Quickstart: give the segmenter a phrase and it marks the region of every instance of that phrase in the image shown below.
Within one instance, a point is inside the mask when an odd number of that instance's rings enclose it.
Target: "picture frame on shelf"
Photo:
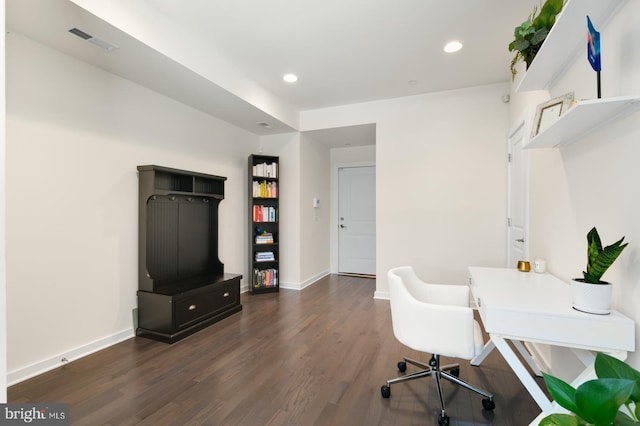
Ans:
[[[535,117],[533,123],[531,137],[534,137],[548,128],[558,120],[571,106],[574,99],[574,92],[569,92],[558,97],[549,100],[542,103],[537,106]]]

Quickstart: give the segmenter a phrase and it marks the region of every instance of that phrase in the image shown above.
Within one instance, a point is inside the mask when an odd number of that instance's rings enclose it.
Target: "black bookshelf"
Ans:
[[[259,155],[249,155],[248,162],[248,200],[249,212],[248,223],[249,247],[248,262],[250,279],[249,280],[249,290],[251,294],[278,292],[280,279],[279,258],[279,172],[279,157]]]

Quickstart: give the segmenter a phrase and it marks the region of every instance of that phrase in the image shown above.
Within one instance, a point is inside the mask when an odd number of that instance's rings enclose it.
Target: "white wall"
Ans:
[[[375,162],[375,158],[376,145],[369,145],[367,146],[344,147],[338,148],[334,148],[330,150],[330,159],[332,166],[342,164],[360,163],[371,162]]]
[[[308,285],[330,272],[330,231],[329,227],[331,211],[330,192],[330,152],[327,146],[318,142],[308,135],[301,133],[301,174],[300,197],[300,214],[301,230],[300,241],[302,257],[301,262],[301,283],[303,287]],[[313,198],[319,198],[320,206],[314,209]]]
[[[5,173],[0,173],[0,403],[5,403],[7,400],[7,394],[6,390],[7,384],[7,350],[6,346],[7,342],[6,333],[7,328],[6,323],[6,249],[5,218],[6,212]],[[5,151],[6,146],[5,125],[5,80],[4,76],[5,62],[5,2],[2,0],[0,14],[0,40],[1,44],[0,49],[0,67],[3,77],[0,84],[0,162],[3,166],[3,170],[6,170]]]
[[[154,164],[226,176],[226,196],[220,207],[220,231],[219,252],[226,271],[241,273],[245,268],[246,178],[247,156],[258,149],[258,137],[177,102],[12,33],[6,36],[7,126],[6,154],[7,331],[9,381],[15,381],[58,365],[63,356],[70,359],[132,335],[132,312],[136,305],[137,275],[137,165]]]
[[[376,266],[377,282],[376,297],[387,297],[386,273],[391,267],[410,263],[424,279],[435,282],[466,283],[468,265],[503,266],[505,255],[506,136],[508,109],[500,98],[509,91],[507,83],[461,90],[301,112],[302,131],[376,122],[377,242]]]
[[[279,228],[280,232],[280,287],[299,290],[311,284],[329,272],[329,215],[330,171],[329,148],[301,132],[260,137],[260,143],[262,154],[279,156],[280,174],[279,188],[280,200]],[[314,210],[311,201],[315,196],[326,201],[326,205]]]
[[[597,227],[604,244],[610,244],[625,235],[630,245],[603,278],[613,283],[613,308],[640,322],[640,220],[640,198],[638,188],[640,173],[637,163],[640,156],[640,111],[635,112],[597,130],[571,145],[558,149],[532,150],[530,154],[531,185],[530,204],[530,246],[532,257],[546,257],[549,271],[566,281],[580,276],[586,265],[586,234],[593,225]],[[624,8],[604,27],[600,27],[602,48],[602,97],[640,95],[640,52],[637,46],[640,34],[636,19],[640,14],[640,1],[625,3]],[[551,85],[549,96],[554,97],[573,90],[577,99],[596,98],[596,76],[587,61],[586,54],[581,53],[560,80]],[[566,352],[557,348],[541,348],[540,353],[556,375],[571,378],[573,360]],[[538,101],[513,103],[512,117],[533,112]],[[637,351],[629,356],[628,362],[636,368],[640,368],[640,355]],[[636,326],[636,346],[640,341],[640,327]],[[531,95],[524,93],[513,95],[523,99]]]

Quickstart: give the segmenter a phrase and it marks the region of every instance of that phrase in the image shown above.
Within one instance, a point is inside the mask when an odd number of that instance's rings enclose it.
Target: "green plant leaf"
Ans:
[[[640,372],[629,366],[622,361],[607,354],[599,353],[596,357],[594,364],[594,370],[599,378],[582,383],[577,389],[559,379],[544,373],[543,377],[550,394],[558,404],[575,414],[575,416],[567,414],[553,414],[546,417],[539,424],[545,426],[636,426],[640,425],[640,403],[634,399],[638,393],[640,385]],[[621,410],[623,404],[625,409]]]
[[[602,378],[615,378],[631,380],[635,382],[635,387],[630,397],[635,403],[640,402],[640,372],[634,369],[622,361],[609,355],[602,353],[598,353],[594,363],[594,367],[597,377]],[[637,404],[637,409],[640,404]]]
[[[547,374],[543,372],[543,379],[552,398],[561,406],[566,409],[579,415],[578,408],[576,402],[576,395],[575,397],[576,390],[570,385],[562,380]]]
[[[516,39],[518,39],[526,36],[535,32],[535,28],[533,27],[531,22],[530,20],[526,20],[519,26],[514,28],[514,35]]]
[[[587,234],[588,252],[588,264],[594,261],[602,250],[601,240],[597,230],[594,226]]]
[[[519,51],[523,51],[527,49],[528,48],[530,44],[528,40],[523,39],[521,40],[516,40],[514,43],[514,48]]]
[[[635,386],[635,381],[624,379],[602,378],[603,379],[590,380],[582,384],[576,389],[575,396],[575,400],[578,410],[574,412],[583,419],[597,426],[607,426],[611,425],[616,416],[621,405],[625,403],[629,398]]]
[[[637,421],[633,419],[623,412],[619,411],[616,416],[614,423],[614,425],[619,426],[636,426],[640,424],[640,422]]]
[[[604,248],[593,261],[592,263],[587,265],[587,269],[585,278],[588,282],[597,283],[600,281],[602,276],[614,262],[628,244],[629,243],[621,244],[624,238],[615,243]]]
[[[576,417],[568,414],[552,414],[540,420],[539,426],[580,426],[584,424]]]
[[[530,44],[533,45],[537,45],[542,43],[546,38],[549,32],[546,28],[543,28],[536,31],[535,32],[532,36],[530,40]]]
[[[583,272],[583,276],[586,282],[591,283],[599,283],[602,276],[617,258],[629,243],[622,244],[625,237],[623,237],[618,241],[609,246],[602,248],[601,240],[595,227],[587,233],[588,247],[588,255],[587,270]]]
[[[529,64],[533,59],[555,21],[557,15],[562,9],[565,0],[546,0],[538,13],[538,7],[534,6],[532,11],[527,20],[514,29],[514,40],[507,46],[510,52],[516,51],[510,66],[513,80],[517,72],[516,64],[520,59],[524,60]]]
[[[543,5],[538,16],[533,20],[533,25],[537,28],[546,28],[550,30],[554,23],[557,15],[562,9],[563,5],[563,0],[547,0]]]

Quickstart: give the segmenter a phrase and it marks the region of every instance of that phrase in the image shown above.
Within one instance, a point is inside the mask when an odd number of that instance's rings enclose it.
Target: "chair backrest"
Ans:
[[[443,305],[449,305],[469,307],[469,287],[461,285],[447,285],[426,283],[419,278],[412,267],[408,266],[405,266],[392,269],[393,273],[401,278],[405,287],[412,297],[422,302]]]
[[[388,279],[393,329],[395,337],[406,346],[419,351],[467,359],[471,359],[476,355],[477,345],[475,344],[473,311],[469,306],[469,290],[468,286],[431,284],[421,281],[410,266],[391,269],[388,274]]]

